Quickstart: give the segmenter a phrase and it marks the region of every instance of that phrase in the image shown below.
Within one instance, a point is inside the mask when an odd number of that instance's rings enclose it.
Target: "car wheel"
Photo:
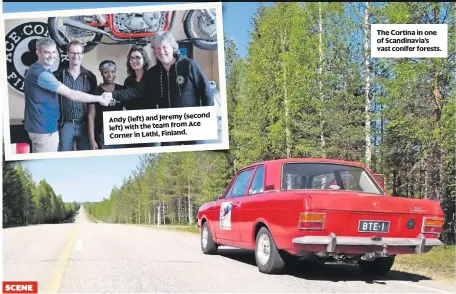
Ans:
[[[201,234],[201,247],[204,254],[214,254],[216,253],[218,248],[217,244],[213,241],[210,229],[207,221],[203,224]]]
[[[257,266],[262,273],[273,274],[278,274],[282,273],[285,267],[285,261],[277,247],[268,229],[264,227],[259,230],[256,240],[255,253],[256,262]]]
[[[376,259],[372,261],[367,261],[361,260],[357,263],[362,271],[367,274],[379,276],[386,276],[392,267],[394,263],[395,259],[395,256],[388,256],[390,257],[386,257],[376,258]]]

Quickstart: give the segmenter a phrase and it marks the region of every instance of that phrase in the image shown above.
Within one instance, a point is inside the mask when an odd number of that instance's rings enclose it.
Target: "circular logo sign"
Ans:
[[[36,43],[40,38],[49,37],[48,26],[46,23],[40,22],[27,22],[19,25],[9,31],[5,38],[7,69],[7,78],[9,86],[19,93],[24,95],[24,78],[27,70],[33,63],[37,61],[36,48]],[[68,60],[66,52],[59,48],[56,61],[51,68],[51,72],[57,70],[62,61]]]
[[[181,84],[179,85],[183,84],[185,80],[184,77],[179,75],[177,79],[178,84]]]

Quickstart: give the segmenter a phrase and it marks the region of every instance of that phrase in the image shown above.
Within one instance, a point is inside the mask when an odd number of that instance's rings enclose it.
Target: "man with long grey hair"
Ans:
[[[168,30],[157,35],[152,44],[157,60],[157,64],[150,68],[147,73],[147,82],[138,88],[116,91],[112,93],[113,98],[120,101],[126,101],[138,98],[144,93],[151,99],[155,99],[159,108],[178,108],[183,107],[214,106],[214,100],[213,92],[208,80],[203,71],[195,61],[180,54],[178,44],[172,34]],[[182,142],[162,142],[161,146],[182,145],[188,145],[195,144],[195,141],[184,141]]]
[[[103,105],[108,105],[112,102],[112,98],[108,95],[97,96],[68,88],[53,75],[50,69],[56,60],[57,54],[57,50],[56,43],[51,38],[45,37],[37,41],[36,46],[36,52],[38,59],[27,71],[24,84],[25,106],[24,118],[25,122],[25,130],[27,131],[32,142],[32,153],[45,152],[57,152],[59,143],[58,121],[60,117],[58,94],[64,96],[74,101],[86,102],[97,102]]]

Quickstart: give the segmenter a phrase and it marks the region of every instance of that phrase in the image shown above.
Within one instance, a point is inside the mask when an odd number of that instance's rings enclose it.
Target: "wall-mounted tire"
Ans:
[[[59,32],[56,22],[57,22],[57,17],[49,17],[48,20],[48,24],[49,34],[50,38],[54,40],[59,48],[66,50],[67,50],[67,46],[69,42],[64,42],[59,35],[58,36]],[[92,44],[84,46],[84,53],[87,53],[91,51],[98,46],[98,44],[102,39],[103,38],[103,34],[95,34],[94,37],[91,42],[93,42],[96,44]],[[83,40],[82,43],[84,43]]]
[[[184,21],[184,31],[187,38],[192,39],[197,39],[202,37],[198,36],[195,32],[193,22],[193,18],[195,15],[195,10],[191,10],[187,15]],[[196,47],[203,50],[210,51],[217,50],[218,46],[217,42],[208,42],[200,40],[195,40],[191,42],[194,44],[195,48]]]

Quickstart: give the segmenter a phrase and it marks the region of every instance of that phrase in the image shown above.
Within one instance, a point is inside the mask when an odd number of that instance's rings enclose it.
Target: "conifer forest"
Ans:
[[[225,36],[225,51],[230,150],[149,154],[142,156],[136,170],[126,177],[122,185],[113,187],[111,193],[101,201],[76,204],[63,203],[44,180],[36,186],[20,166],[4,165],[4,221],[14,223],[25,218],[31,223],[64,219],[81,205],[94,217],[104,222],[144,224],[157,224],[157,211],[162,213],[161,223],[194,225],[199,206],[205,202],[217,199],[237,170],[257,161],[281,158],[302,157],[321,157],[354,161],[366,164],[373,172],[385,175],[388,192],[395,197],[439,200],[445,213],[446,223],[441,239],[448,244],[455,244],[456,152],[456,4],[449,2],[325,3],[276,3],[271,6],[260,6],[253,18],[247,56],[238,55],[236,42]],[[370,24],[448,24],[448,58],[374,58],[370,56],[371,39]]]

